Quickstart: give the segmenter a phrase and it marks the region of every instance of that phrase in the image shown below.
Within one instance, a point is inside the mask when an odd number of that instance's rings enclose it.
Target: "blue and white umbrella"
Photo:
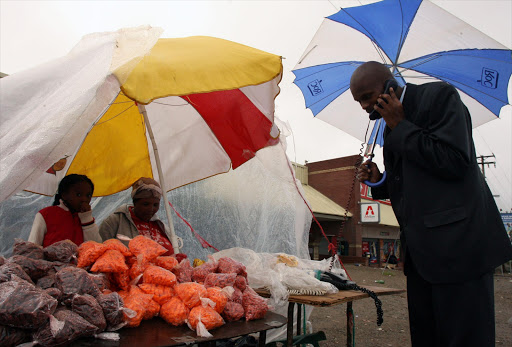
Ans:
[[[367,116],[353,99],[351,93],[347,92],[351,75],[358,66],[367,61],[379,61],[389,66],[395,77],[402,85],[408,82],[419,84],[435,81],[445,81],[456,87],[471,113],[473,128],[494,119],[511,103],[507,93],[512,72],[512,51],[455,16],[427,0],[385,0],[367,5],[345,8],[325,19],[293,71],[296,77],[294,82],[302,91],[307,107],[319,118],[363,141],[368,124]],[[375,143],[382,145],[382,130]],[[369,142],[373,143],[375,128]],[[382,121],[380,128],[386,126]]]

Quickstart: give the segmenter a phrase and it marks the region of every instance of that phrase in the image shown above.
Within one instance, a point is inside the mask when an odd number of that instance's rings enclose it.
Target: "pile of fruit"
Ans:
[[[44,346],[62,345],[83,336],[96,336],[104,331],[114,331],[122,327],[137,327],[144,320],[159,316],[170,324],[177,326],[186,324],[201,337],[211,336],[209,331],[228,322],[242,319],[251,320],[263,318],[268,310],[267,302],[248,286],[245,265],[227,257],[221,258],[217,261],[212,258],[196,267],[192,267],[186,255],[162,256],[168,250],[145,236],[136,236],[127,246],[117,239],[111,239],[101,243],[86,241],[78,247],[70,241],[62,241],[46,248],[18,239],[13,250],[13,256],[7,259],[0,258],[0,340],[8,346],[32,340]]]

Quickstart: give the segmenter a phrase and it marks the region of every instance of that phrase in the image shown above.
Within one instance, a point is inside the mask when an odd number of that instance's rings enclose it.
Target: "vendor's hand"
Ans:
[[[357,170],[357,174],[356,176],[357,178],[360,182],[369,181],[372,183],[376,183],[377,182],[381,179],[382,175],[376,164],[370,160],[368,160],[361,164]]]
[[[91,207],[89,203],[84,201],[80,205],[80,210],[77,212],[86,212],[91,211]]]
[[[389,94],[381,94],[377,100],[379,102],[373,107],[382,116],[386,123],[388,127],[392,129],[405,118],[402,104],[395,93],[394,88],[389,88]]]

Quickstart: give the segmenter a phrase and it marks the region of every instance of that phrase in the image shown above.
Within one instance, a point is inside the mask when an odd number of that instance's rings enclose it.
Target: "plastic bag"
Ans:
[[[174,286],[177,282],[176,276],[170,271],[155,265],[150,265],[144,270],[143,277],[143,283],[149,283],[158,284],[166,286]]]
[[[12,255],[20,255],[25,256],[32,259],[44,259],[44,254],[43,247],[34,243],[17,238],[14,239],[15,242],[13,246],[13,250]]]
[[[174,296],[175,296],[175,292],[173,288],[169,286],[165,286],[157,284],[147,283],[143,283],[138,285],[141,290],[147,294],[153,294],[153,300],[157,302],[160,305],[162,305],[168,301]]]
[[[0,325],[6,325],[19,328],[34,329],[44,324],[48,321],[51,314],[54,313],[58,303],[56,299],[52,297],[42,290],[29,283],[18,278],[20,280],[0,283]]]
[[[147,320],[151,319],[156,316],[158,316],[160,309],[161,306],[155,301],[154,300],[150,300],[146,308],[146,311],[143,316],[143,320]]]
[[[188,317],[190,311],[187,307],[179,297],[172,297],[170,300],[161,306],[159,315],[167,322],[175,326],[181,325],[185,323]]]
[[[48,288],[43,290],[49,295],[54,298],[58,301],[61,301],[62,297],[62,293],[59,289],[55,288],[51,287],[53,288]]]
[[[105,318],[107,323],[107,330],[115,329],[117,327],[123,322],[123,309],[124,305],[123,300],[117,292],[113,292],[108,294],[102,294],[97,297],[98,304],[101,306]]]
[[[210,337],[211,335],[208,331],[221,326],[225,323],[222,317],[214,309],[209,306],[204,306],[200,305],[192,308],[190,312],[187,320],[190,328],[196,331],[197,335],[203,337]]]
[[[59,308],[50,319],[48,323],[38,329],[36,333],[33,335],[34,341],[43,346],[63,346],[81,337],[92,336],[98,328],[93,325],[76,313],[64,308]]]
[[[143,255],[146,260],[151,261],[157,257],[167,252],[167,249],[151,239],[141,235],[139,235],[129,241],[129,250],[136,256]]]
[[[90,323],[97,327],[95,333],[99,333],[105,330],[107,323],[102,308],[95,298],[87,294],[83,295],[76,295],[72,300],[71,307],[72,311],[78,314]]]
[[[92,280],[97,286],[100,291],[103,292],[106,290],[110,290],[112,285],[109,280],[107,276],[107,274],[99,273],[100,274],[95,274],[89,273],[89,276]]]
[[[77,264],[78,247],[75,243],[67,239],[65,240],[59,241],[47,247],[43,248],[44,258],[49,261],[57,261],[65,263],[70,263]]]
[[[62,299],[65,304],[69,304],[72,297],[76,294],[88,294],[97,297],[101,293],[96,284],[92,280],[87,272],[83,269],[75,267],[67,267],[57,272],[55,276],[55,285],[62,293]]]
[[[210,287],[208,288],[207,289],[207,297],[215,303],[215,307],[214,308],[218,313],[222,313],[222,312],[228,301],[228,297],[222,289],[218,287]]]
[[[27,330],[0,325],[0,342],[3,347],[13,347],[23,343],[31,340],[31,337]]]
[[[0,256],[0,266],[5,264],[6,261],[4,257]]]
[[[231,301],[228,301],[226,304],[222,313],[222,315],[227,322],[235,321],[239,320],[244,317],[245,312],[243,306],[239,303]]]
[[[103,244],[109,249],[115,250],[119,251],[122,255],[126,257],[130,257],[134,255],[132,253],[129,249],[129,248],[118,239],[109,239],[103,242]]]
[[[192,281],[192,273],[193,269],[188,258],[184,258],[179,264],[174,267],[172,271],[176,276],[179,283],[190,282]]]
[[[87,241],[83,243],[78,247],[78,259],[77,266],[82,268],[93,264],[103,253],[109,249],[106,245],[93,241]]]
[[[174,287],[176,294],[183,302],[188,308],[193,308],[201,303],[201,298],[206,297],[207,293],[206,288],[202,285],[198,283],[194,282],[187,282],[178,284]]]
[[[217,269],[217,263],[213,261],[208,261],[210,262],[206,262],[201,265],[194,268],[193,267],[192,274],[192,280],[199,283],[203,283],[204,282],[207,275],[211,273],[215,273]]]
[[[243,293],[240,289],[236,288],[234,288],[234,290],[229,299],[229,301],[235,302],[241,304],[242,304],[243,300]]]
[[[136,259],[132,264],[130,267],[129,272],[129,276],[131,280],[132,280],[143,274],[147,267],[151,264],[143,255],[140,255],[135,258]]]
[[[126,265],[124,256],[119,251],[110,249],[105,252],[96,260],[91,269],[92,272],[102,272],[106,273],[106,272],[110,273],[128,271],[128,266]]]
[[[25,256],[21,255],[15,255],[9,258],[8,262],[17,264],[22,267],[22,268],[33,281],[37,281],[38,279],[47,275],[50,270],[53,270],[52,262],[46,261],[47,260],[29,258]]]
[[[251,287],[247,287],[243,294],[243,300],[242,305],[244,310],[246,321],[254,320],[263,318],[267,312],[269,308],[267,304],[267,300],[258,295]]]
[[[152,299],[152,295],[142,294],[130,294],[124,299],[123,299],[125,307],[132,310],[136,313],[134,317],[128,316],[124,311],[125,320],[127,323],[126,327],[135,327],[139,326],[146,312],[146,309],[149,305]]]
[[[242,276],[247,278],[247,273],[245,265],[231,258],[227,257],[223,257],[218,260],[218,267],[217,272],[222,273],[235,273]]]
[[[36,286],[42,289],[46,289],[54,287],[55,283],[55,274],[51,274],[51,275],[44,276],[37,280]]]
[[[208,287],[212,287],[214,286],[218,287],[223,288],[227,286],[234,286],[234,285],[237,275],[236,273],[211,273],[206,276],[204,283],[204,286],[208,288]]]
[[[174,267],[178,265],[178,262],[176,258],[172,256],[160,256],[155,259],[155,264],[161,267],[170,271],[171,271],[175,268]]]
[[[22,267],[17,264],[8,262],[6,262],[6,263],[0,266],[0,283],[10,281],[13,274],[20,278],[32,284],[34,284],[30,277],[28,275],[23,269]]]

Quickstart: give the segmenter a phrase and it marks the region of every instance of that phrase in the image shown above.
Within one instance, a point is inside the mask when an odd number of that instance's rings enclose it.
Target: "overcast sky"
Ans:
[[[248,45],[268,52],[283,56],[284,75],[280,86],[282,91],[276,100],[276,116],[290,125],[294,135],[288,138],[288,154],[291,160],[303,164],[305,160],[310,162],[359,153],[360,142],[331,126],[313,117],[311,112],[305,108],[301,92],[294,84],[292,70],[325,17],[337,12],[341,6],[351,6],[368,3],[368,1],[330,1],[324,0],[306,1],[109,1],[13,1],[0,0],[0,72],[12,74],[67,54],[82,36],[93,32],[114,31],[124,27],[147,25],[164,28],[163,37],[181,37],[197,35],[215,36]],[[512,209],[512,113],[509,105],[500,118],[473,130],[478,155],[496,155],[488,161],[496,161],[496,168],[492,165],[485,172],[492,191],[500,208],[507,211]],[[447,0],[434,2],[509,48],[512,46],[512,0],[482,1]],[[509,88],[509,101],[512,94]]]

